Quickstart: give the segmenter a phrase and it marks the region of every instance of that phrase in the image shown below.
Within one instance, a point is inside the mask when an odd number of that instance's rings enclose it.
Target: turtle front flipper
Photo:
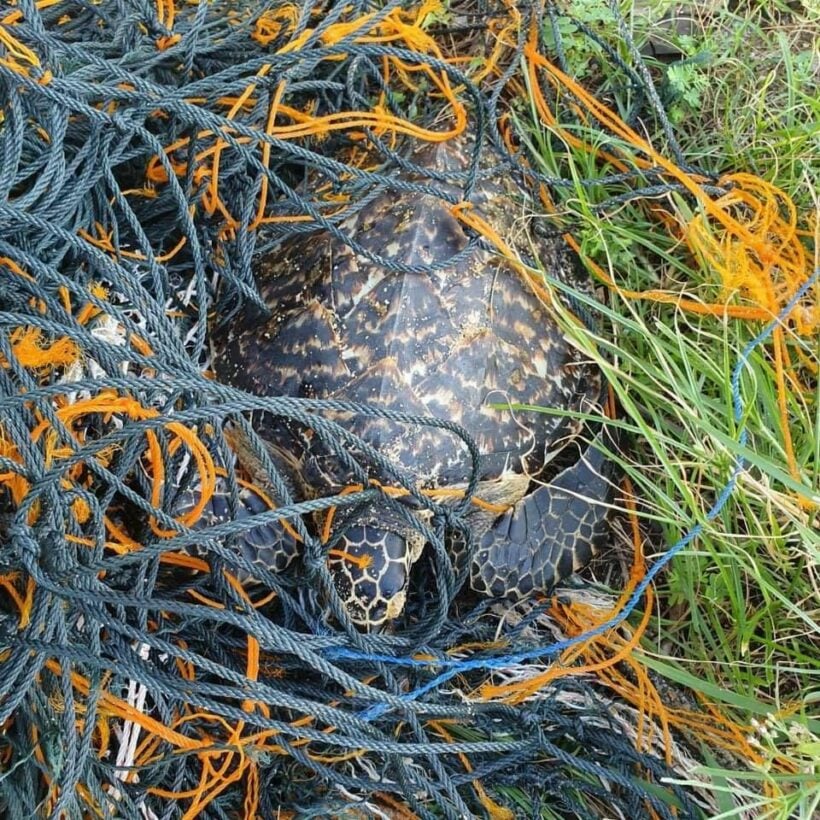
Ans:
[[[243,522],[244,526],[238,527],[232,543],[239,549],[244,559],[268,572],[279,573],[285,571],[302,552],[301,541],[295,527],[282,519],[250,527],[251,519],[284,504],[286,499],[276,485],[290,493],[291,501],[304,499],[304,491],[298,480],[299,476],[291,455],[270,443],[263,444],[276,473],[277,481],[273,480],[241,426],[231,426],[226,432],[237,457],[238,463],[252,479],[252,483],[237,479],[236,509],[232,511],[230,483],[225,475],[218,474],[213,492],[196,520],[188,523],[195,532],[207,532],[210,528],[232,521]],[[201,486],[184,489],[177,499],[174,512],[180,522],[201,503]],[[203,553],[201,545],[194,545],[192,552]],[[243,580],[248,580],[240,573]]]
[[[589,446],[578,460],[558,474],[550,483],[539,486],[520,500],[482,535],[471,568],[471,584],[475,591],[489,596],[519,599],[535,592],[548,593],[556,583],[584,567],[605,544],[609,534],[608,512],[613,492],[613,466],[601,445],[609,438],[602,433]]]
[[[300,545],[295,536],[293,529],[288,529],[278,520],[251,527],[243,526],[239,528],[234,541],[245,560],[273,573],[283,572],[292,562],[300,552]],[[248,523],[251,519],[272,509],[272,504],[253,487],[243,483],[239,485],[235,513],[231,512],[230,489],[228,481],[224,476],[217,476],[214,491],[205,504],[200,516],[190,524],[192,530],[206,534],[210,528],[232,521]],[[189,514],[201,503],[201,488],[188,488],[181,493],[174,508],[179,521]],[[206,550],[196,543],[190,550],[196,554],[203,554]]]

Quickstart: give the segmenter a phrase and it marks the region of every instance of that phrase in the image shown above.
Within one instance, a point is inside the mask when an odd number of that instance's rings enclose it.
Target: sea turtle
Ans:
[[[370,253],[421,272],[396,271],[354,251],[330,231],[294,239],[256,261],[256,283],[270,313],[261,317],[242,313],[213,333],[213,367],[219,380],[258,395],[335,399],[453,421],[469,431],[481,451],[480,498],[509,507],[505,514],[477,505],[466,515],[478,544],[470,570],[471,587],[479,593],[516,598],[548,589],[586,563],[607,535],[606,504],[609,495],[608,462],[596,447],[579,447],[583,424],[571,414],[593,412],[602,395],[601,371],[569,341],[517,268],[479,242],[440,196],[392,190],[377,196],[337,227]],[[404,521],[378,508],[338,517],[337,546],[329,560],[335,586],[355,624],[374,628],[396,617],[404,609],[410,570],[424,548],[424,538]],[[534,231],[524,198],[509,174],[493,174],[499,157],[485,151],[471,200],[477,213],[524,259],[536,258],[547,274],[584,290],[587,279],[561,237],[546,238]],[[472,467],[468,451],[450,431],[409,426],[381,418],[347,415],[344,425],[382,454],[414,475],[421,489],[465,487]],[[286,454],[285,472],[302,492],[319,497],[338,492],[349,480],[336,457],[312,430],[285,431],[277,421],[262,419],[256,426],[279,464]],[[469,165],[470,141],[426,146],[410,156],[412,164],[432,174],[437,186],[457,199]],[[270,567],[282,558],[282,544],[250,544],[254,559]],[[566,415],[493,409],[496,403],[556,408]],[[401,179],[420,181],[419,173],[404,169]],[[458,560],[456,540],[449,545]]]

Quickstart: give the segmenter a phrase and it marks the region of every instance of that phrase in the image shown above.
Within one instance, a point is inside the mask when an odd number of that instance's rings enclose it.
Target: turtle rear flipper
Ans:
[[[609,535],[608,504],[613,494],[612,474],[615,470],[602,445],[611,443],[610,436],[602,431],[587,448],[578,460],[558,474],[550,483],[538,486],[497,519],[481,539],[471,569],[471,584],[477,592],[495,597],[518,599],[535,592],[548,593],[556,583],[584,567],[605,544]]]

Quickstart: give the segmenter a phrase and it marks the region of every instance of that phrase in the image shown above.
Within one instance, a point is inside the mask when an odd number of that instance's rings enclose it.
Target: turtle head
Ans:
[[[328,563],[336,590],[343,602],[351,621],[358,626],[368,630],[378,630],[402,614],[406,602],[410,570],[421,554],[425,543],[422,535],[404,522],[393,520],[391,516],[379,517],[370,515],[365,518],[348,522],[340,533],[329,553]]]

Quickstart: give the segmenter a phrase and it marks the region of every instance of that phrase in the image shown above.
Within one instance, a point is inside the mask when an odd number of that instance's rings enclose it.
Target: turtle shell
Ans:
[[[578,429],[569,418],[535,411],[498,409],[492,405],[530,405],[579,411],[600,396],[600,372],[568,341],[521,273],[455,217],[448,202],[437,196],[391,190],[376,197],[339,225],[340,232],[391,264],[376,264],[327,231],[293,240],[256,260],[256,282],[271,315],[260,320],[242,314],[216,336],[214,366],[220,380],[259,395],[334,399],[455,422],[470,432],[482,455],[481,480],[492,480],[510,471],[538,476],[561,442]],[[468,481],[472,467],[468,450],[453,432],[364,415],[338,414],[348,429],[414,476],[422,487],[454,486]],[[522,259],[537,259],[548,274],[583,288],[586,278],[562,238],[545,238],[533,231],[527,200],[509,175],[491,176],[498,158],[489,153],[482,161],[480,177],[470,197],[475,209]],[[304,429],[298,445],[302,479],[317,494],[331,493],[352,482],[322,438]],[[455,178],[468,171],[468,146],[445,144],[425,148],[411,158],[416,165]],[[273,418],[262,422],[259,432],[273,443],[285,435]],[[455,184],[433,183],[456,201],[462,196]],[[294,452],[291,438],[280,446]],[[416,180],[417,176],[403,172],[401,179]]]

